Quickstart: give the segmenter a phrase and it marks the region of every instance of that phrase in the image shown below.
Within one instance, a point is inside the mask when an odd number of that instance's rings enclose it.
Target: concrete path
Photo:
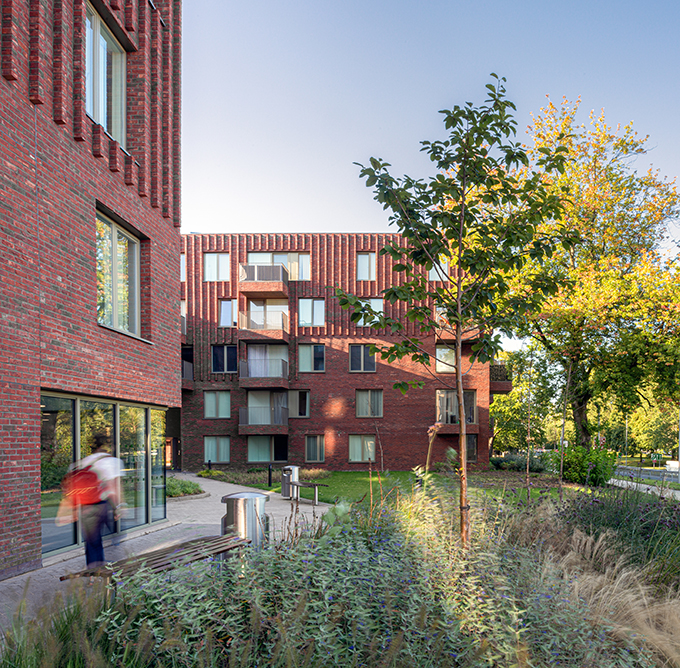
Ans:
[[[105,542],[105,555],[108,560],[113,561],[140,554],[202,536],[221,534],[221,521],[227,506],[221,503],[222,496],[239,492],[262,492],[270,498],[265,504],[265,511],[270,518],[270,535],[277,539],[290,535],[304,525],[319,521],[322,515],[329,506],[325,503],[315,507],[311,501],[302,498],[298,504],[285,500],[279,494],[202,478],[188,473],[169,471],[168,475],[198,482],[206,493],[197,498],[167,499],[167,521],[124,534],[116,547]],[[56,592],[66,593],[72,588],[86,585],[80,580],[60,582],[60,576],[86,567],[83,547],[43,559],[43,568],[18,576],[0,581],[0,631],[11,625],[17,607],[25,596],[29,615],[34,614],[41,606],[49,604]]]
[[[635,480],[629,480],[612,478],[609,482],[609,484],[619,487],[632,489],[661,496],[665,498],[674,498],[680,500],[680,490],[676,490],[665,487],[654,486],[644,482],[638,482]]]

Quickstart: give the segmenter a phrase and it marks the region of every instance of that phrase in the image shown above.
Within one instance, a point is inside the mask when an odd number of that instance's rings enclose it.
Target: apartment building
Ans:
[[[125,462],[124,489],[129,508],[117,530],[126,530],[165,518],[164,457],[167,409],[181,404],[179,294],[180,201],[179,197],[181,0],[54,0],[10,0],[2,3],[2,46],[0,57],[0,233],[3,259],[0,275],[0,579],[40,567],[43,557],[80,546],[78,525],[55,526],[60,481],[70,463],[89,453],[95,439],[104,439]]]
[[[451,352],[444,332],[432,336],[424,345],[440,360],[427,369],[407,359],[389,364],[370,353],[370,343],[390,343],[393,335],[351,323],[350,312],[340,309],[333,290],[338,285],[397,318],[405,316],[404,304],[383,304],[382,290],[404,279],[391,269],[391,259],[378,251],[399,235],[377,234],[241,234],[183,235],[181,260],[183,337],[182,356],[182,468],[195,471],[207,467],[252,467],[276,463],[327,467],[334,470],[366,469],[369,463],[392,470],[407,470],[426,461],[429,427],[438,421],[442,425],[433,445],[433,461],[442,460],[448,447],[458,448],[459,425],[452,369],[446,361]],[[475,363],[464,377],[468,456],[472,466],[488,463],[489,403],[492,392],[509,391],[511,386],[502,374],[491,379],[490,365]],[[425,388],[409,390],[405,396],[393,388],[395,381],[422,380]],[[412,325],[407,334],[418,334]]]

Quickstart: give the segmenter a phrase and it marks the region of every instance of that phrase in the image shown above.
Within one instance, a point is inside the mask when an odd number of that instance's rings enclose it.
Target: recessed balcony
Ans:
[[[239,435],[246,435],[268,434],[272,435],[283,434],[288,434],[288,421],[289,413],[288,408],[282,407],[251,407],[239,407]]]
[[[289,318],[287,313],[276,311],[272,312],[262,311],[249,311],[245,312],[239,312],[238,323],[240,340],[269,342],[278,341],[288,343],[289,339]]]
[[[289,373],[289,365],[287,360],[281,359],[249,359],[240,362],[239,367],[239,383],[242,388],[252,389],[281,388],[288,389],[289,385],[288,377]]]
[[[288,270],[281,264],[239,264],[239,289],[241,293],[247,296],[259,298],[288,298],[288,283],[289,277]]]

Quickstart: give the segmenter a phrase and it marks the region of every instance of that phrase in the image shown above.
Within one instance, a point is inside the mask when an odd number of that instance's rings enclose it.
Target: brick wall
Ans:
[[[178,298],[179,200],[180,0],[142,1],[93,0],[92,5],[127,51],[127,152],[85,113],[84,0],[3,1],[0,94],[0,233],[3,259],[0,273],[0,578],[40,566],[40,390],[53,390],[172,406],[180,403]],[[141,241],[141,271],[142,339],[128,336],[96,324],[95,213],[99,208],[131,228]]]
[[[436,420],[436,390],[453,386],[453,374],[433,374],[407,358],[389,365],[378,357],[376,373],[349,372],[349,344],[391,342],[391,333],[358,327],[350,321],[350,312],[341,309],[332,293],[336,284],[361,297],[379,297],[384,288],[403,280],[403,275],[392,271],[387,257],[377,255],[386,242],[397,240],[397,235],[363,234],[255,234],[251,235],[183,235],[183,251],[186,255],[187,281],[182,286],[182,298],[187,300],[187,345],[194,348],[194,382],[185,384],[182,407],[182,434],[183,468],[195,471],[203,467],[203,437],[207,435],[231,436],[231,465],[247,465],[247,436],[239,426],[238,408],[247,405],[247,390],[237,374],[211,374],[211,344],[237,344],[240,360],[245,360],[247,343],[254,342],[254,333],[218,326],[220,299],[237,299],[239,311],[246,311],[248,297],[239,291],[238,264],[246,262],[248,251],[310,252],[311,260],[311,281],[289,281],[288,288],[290,333],[273,343],[289,342],[289,377],[283,384],[284,388],[310,390],[311,406],[310,417],[289,419],[289,463],[304,464],[305,435],[325,435],[325,466],[338,470],[365,469],[367,464],[348,462],[348,435],[353,434],[376,434],[378,462],[382,456],[385,469],[406,470],[425,462],[428,442],[427,430]],[[464,388],[476,390],[478,423],[468,426],[468,432],[478,434],[478,464],[488,463],[489,415],[489,365],[476,363],[464,378]],[[322,373],[299,373],[297,356],[299,343],[320,343],[326,346],[326,371]],[[321,298],[325,298],[325,327],[298,327],[297,298]],[[355,394],[357,389],[383,389],[383,418],[356,418]],[[231,419],[204,419],[203,391],[227,390],[231,392]],[[230,281],[203,281],[203,255],[206,251],[230,253]],[[376,281],[356,281],[356,253],[364,251],[377,252]],[[458,425],[446,425],[434,442],[433,461],[442,460],[448,446],[458,447]],[[405,396],[392,387],[399,380],[423,380],[424,389],[410,389]],[[387,313],[404,318],[405,304],[386,305]],[[248,428],[251,433],[279,433],[279,428]],[[433,335],[424,344],[433,354],[436,343]],[[251,386],[266,387],[267,381],[259,380]],[[418,334],[414,326],[409,326],[407,334]]]

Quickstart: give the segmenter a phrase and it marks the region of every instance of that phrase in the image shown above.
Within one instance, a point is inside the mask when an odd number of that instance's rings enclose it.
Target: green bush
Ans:
[[[526,459],[526,454],[508,454],[502,457],[494,457],[490,458],[490,463],[495,469],[500,470],[514,471],[521,472],[526,471],[527,460]],[[547,468],[546,462],[544,456],[531,453],[529,461],[529,471],[533,473],[543,473]]]
[[[188,495],[199,494],[203,492],[203,490],[199,484],[193,481],[186,480],[168,477],[166,481],[166,495],[169,497],[179,497]]]
[[[563,472],[563,477],[566,481],[578,484],[594,486],[603,486],[612,478],[616,465],[616,453],[597,448],[592,448],[588,450],[581,446],[575,445],[570,445],[564,449]],[[552,452],[550,456],[553,469],[558,473],[560,468],[560,452]]]

